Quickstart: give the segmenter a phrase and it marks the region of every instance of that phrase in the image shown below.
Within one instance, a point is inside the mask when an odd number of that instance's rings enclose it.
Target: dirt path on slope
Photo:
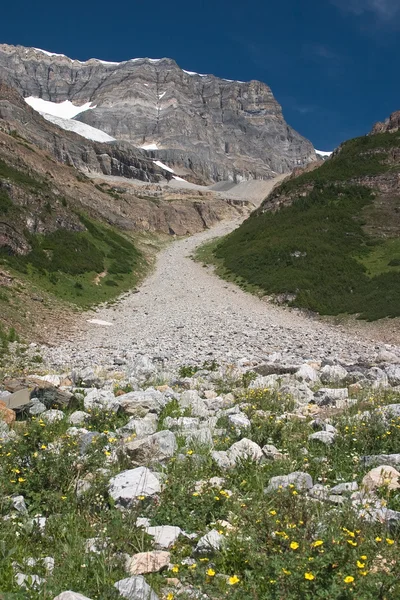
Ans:
[[[323,358],[338,358],[348,361],[371,358],[383,344],[366,338],[361,331],[346,332],[347,327],[307,316],[298,310],[280,307],[264,301],[217,277],[209,267],[204,267],[190,258],[195,249],[204,242],[227,234],[241,224],[239,219],[233,222],[223,222],[211,229],[173,243],[160,253],[154,273],[143,283],[138,293],[128,293],[112,306],[85,313],[72,340],[57,348],[52,348],[48,358],[51,364],[93,365],[108,364],[131,353],[145,353],[152,357],[163,357],[169,364],[198,363],[213,358],[227,362],[245,358],[263,361],[272,353],[278,352],[296,359]],[[113,324],[108,326],[88,323],[89,318]]]

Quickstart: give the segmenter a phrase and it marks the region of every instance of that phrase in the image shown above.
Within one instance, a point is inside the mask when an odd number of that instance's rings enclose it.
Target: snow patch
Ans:
[[[321,156],[327,156],[327,157],[331,156],[333,152],[331,151],[325,151],[315,150],[316,154],[319,154]]]
[[[96,108],[96,106],[91,106],[91,101],[80,106],[76,106],[69,100],[59,103],[49,101],[31,96],[26,98],[25,99],[26,103],[32,107],[36,111],[50,115],[67,119],[71,119],[84,111]]]
[[[183,72],[189,75],[194,76],[206,77],[209,75],[205,74],[202,74],[195,72],[184,70],[183,71]]]
[[[186,180],[178,176],[175,176],[174,174],[173,178],[174,180],[186,182]]]
[[[159,149],[157,145],[158,144],[152,143],[148,144],[147,144],[140,146],[140,148],[145,150],[152,151],[157,150]]]
[[[159,100],[160,100],[165,96],[166,92],[165,90],[164,92],[158,95]]]
[[[53,57],[51,56],[62,57],[68,58],[63,54],[60,54],[49,52],[45,50],[38,48],[32,48],[35,50],[39,52],[41,52],[48,56]]]
[[[91,319],[86,321],[88,322],[88,323],[105,326],[113,326],[113,323],[106,321],[98,319]]]
[[[73,119],[66,119],[38,111],[46,120],[56,125],[65,130],[74,132],[87,139],[103,143],[116,141],[115,139],[107,134],[103,131],[81,122]]]
[[[157,160],[153,161],[156,165],[163,169],[168,171],[172,173],[174,173],[174,170],[163,163],[160,161]]]

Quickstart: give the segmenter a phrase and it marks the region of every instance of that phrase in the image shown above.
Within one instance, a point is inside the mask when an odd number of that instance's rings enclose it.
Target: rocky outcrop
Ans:
[[[93,142],[74,133],[63,130],[47,121],[27,105],[20,94],[14,89],[0,81],[0,130],[17,135],[52,155],[57,161],[74,167],[86,173],[98,173],[136,179],[148,182],[158,182],[164,179],[164,172],[147,157],[144,152],[125,142],[108,144]]]
[[[138,146],[153,145],[149,156],[165,161],[206,181],[257,179],[265,179],[317,160],[311,144],[286,124],[280,106],[267,85],[257,81],[243,82],[220,79],[211,75],[202,75],[184,71],[172,59],[134,59],[119,63],[108,63],[94,59],[82,62],[61,55],[52,55],[36,49],[19,46],[0,45],[0,77],[26,97],[33,96],[54,102],[71,101],[77,106],[91,101],[93,109],[78,114],[77,119],[104,131],[118,140],[132,143]]]
[[[399,130],[400,126],[400,111],[395,111],[384,121],[375,123],[371,132],[371,134],[375,134],[389,132],[395,132]]]

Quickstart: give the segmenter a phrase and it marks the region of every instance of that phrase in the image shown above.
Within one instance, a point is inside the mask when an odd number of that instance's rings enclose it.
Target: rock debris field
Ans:
[[[213,359],[225,362],[250,361],[257,364],[276,357],[290,362],[315,358],[322,360],[336,359],[345,363],[369,360],[381,350],[398,352],[398,348],[370,341],[354,333],[350,334],[340,327],[306,315],[299,310],[280,307],[250,294],[216,276],[211,267],[205,267],[190,258],[197,247],[206,241],[227,234],[240,224],[236,222],[223,222],[214,228],[175,242],[160,253],[155,270],[137,292],[128,293],[112,306],[99,308],[81,316],[76,332],[62,346],[45,351],[48,363],[55,368],[65,364],[78,367],[92,365],[106,366],[122,364],[139,353],[162,361],[169,367],[185,364],[200,364],[204,361]]]

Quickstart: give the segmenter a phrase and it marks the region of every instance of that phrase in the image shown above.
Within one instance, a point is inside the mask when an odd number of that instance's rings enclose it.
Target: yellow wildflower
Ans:
[[[324,542],[321,540],[317,540],[310,545],[314,548],[316,548],[323,545]]]
[[[315,575],[311,572],[307,572],[304,574],[304,578],[309,581],[311,581],[315,579]]]
[[[363,569],[365,566],[365,562],[362,562],[358,560],[357,562],[357,566],[359,569]]]
[[[394,540],[389,538],[386,538],[386,541],[388,545],[392,545],[394,544]]]
[[[290,548],[293,550],[297,550],[299,546],[299,544],[297,542],[293,541],[290,544]]]
[[[344,579],[344,581],[346,584],[350,584],[354,582],[354,577],[352,576],[347,576]]]
[[[238,583],[239,583],[240,579],[235,575],[231,576],[228,581],[229,585],[234,585]]]
[[[214,569],[210,568],[206,571],[206,574],[210,577],[214,577],[216,573]]]
[[[174,565],[171,570],[174,573],[178,573],[179,571],[179,567],[178,565]]]

